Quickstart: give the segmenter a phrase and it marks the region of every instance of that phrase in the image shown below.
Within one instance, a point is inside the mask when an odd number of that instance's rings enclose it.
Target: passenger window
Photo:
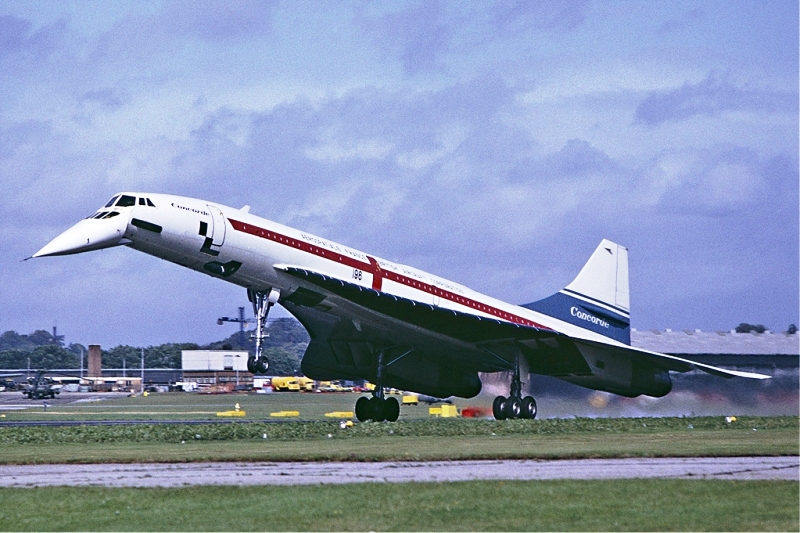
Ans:
[[[119,195],[112,197],[112,199],[103,207],[106,207],[107,208],[112,206],[119,196]]]
[[[145,198],[139,198],[139,202],[138,200],[139,205],[143,206],[147,205],[146,204]]]
[[[119,207],[127,207],[136,205],[136,198],[132,196],[122,195],[119,199],[115,205]]]

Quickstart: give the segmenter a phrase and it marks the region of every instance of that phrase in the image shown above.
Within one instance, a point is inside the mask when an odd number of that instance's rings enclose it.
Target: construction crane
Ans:
[[[218,318],[217,323],[219,325],[221,325],[225,322],[230,322],[239,323],[240,328],[239,335],[239,347],[244,348],[247,346],[245,341],[244,330],[247,325],[256,321],[254,318],[250,319],[244,317],[244,307],[238,307],[239,314],[239,318],[222,317]]]

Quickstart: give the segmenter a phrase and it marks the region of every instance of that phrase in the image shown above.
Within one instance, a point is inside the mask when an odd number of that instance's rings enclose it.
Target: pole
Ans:
[[[239,373],[238,360],[240,357],[240,355],[236,353],[235,357],[235,361],[236,381],[236,389],[238,392],[239,388]],[[239,308],[242,309],[244,308]]]
[[[141,352],[141,390],[140,392],[144,393],[144,350],[142,347]]]
[[[245,307],[239,307],[239,322],[240,326],[239,339],[239,349],[243,349],[245,347],[244,340],[244,327],[245,323],[244,314]]]
[[[80,377],[83,378],[84,376],[84,350],[82,346],[80,348]]]

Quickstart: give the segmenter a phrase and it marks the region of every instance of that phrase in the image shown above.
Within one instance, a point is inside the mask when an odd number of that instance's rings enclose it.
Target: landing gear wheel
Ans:
[[[384,399],[384,408],[385,420],[391,422],[397,421],[399,417],[400,407],[398,400],[393,397]]]
[[[386,418],[386,411],[383,399],[376,397],[374,397],[369,400],[369,405],[371,413],[370,418],[375,421],[378,422],[384,421]]]
[[[537,412],[537,407],[534,397],[528,396],[522,400],[520,417],[526,419],[535,419]]]
[[[505,411],[506,398],[503,396],[499,396],[494,399],[493,404],[493,414],[496,420],[503,420],[506,418]]]
[[[253,374],[256,374],[257,369],[256,368],[255,361],[255,357],[253,356],[249,356],[247,362],[247,371]]]
[[[504,409],[504,413],[507,419],[515,419],[520,417],[521,409],[521,402],[520,398],[516,396],[511,396],[505,403]]]
[[[263,357],[255,363],[257,373],[262,374],[266,374],[269,367],[269,365],[268,360],[265,358],[267,357]]]
[[[367,396],[363,396],[358,398],[355,405],[355,413],[356,417],[359,422],[364,422],[370,418],[371,411],[370,408],[370,400]]]

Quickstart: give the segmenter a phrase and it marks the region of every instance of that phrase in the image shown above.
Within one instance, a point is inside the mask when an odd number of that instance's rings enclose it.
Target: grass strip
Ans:
[[[343,430],[337,423],[237,424],[193,426],[137,426],[37,428],[1,428],[0,435],[3,452],[0,456],[0,464],[62,463],[241,461],[351,461],[584,458],[799,455],[798,417],[748,419],[729,425],[716,419],[618,419],[519,421],[442,420],[422,423],[360,424]]]
[[[150,424],[101,426],[17,427],[0,427],[0,444],[42,444],[136,442],[178,442],[190,440],[247,440],[268,438],[275,440],[292,440],[394,436],[427,436],[460,437],[524,435],[627,434],[649,434],[678,431],[684,433],[695,431],[765,431],[786,429],[800,431],[800,417],[742,417],[734,423],[728,423],[723,417],[671,418],[583,418],[532,420],[440,419],[405,421],[390,423],[362,423],[343,429],[337,421],[302,421],[277,424],[252,422],[223,424],[173,425]]]
[[[622,481],[511,481],[395,484],[360,484],[333,486],[275,487],[195,487],[175,489],[73,488],[0,489],[0,522],[5,530],[46,531],[222,531],[286,530],[397,531],[519,531],[523,530],[620,531],[798,531],[798,482],[775,482],[699,480],[626,480]]]

